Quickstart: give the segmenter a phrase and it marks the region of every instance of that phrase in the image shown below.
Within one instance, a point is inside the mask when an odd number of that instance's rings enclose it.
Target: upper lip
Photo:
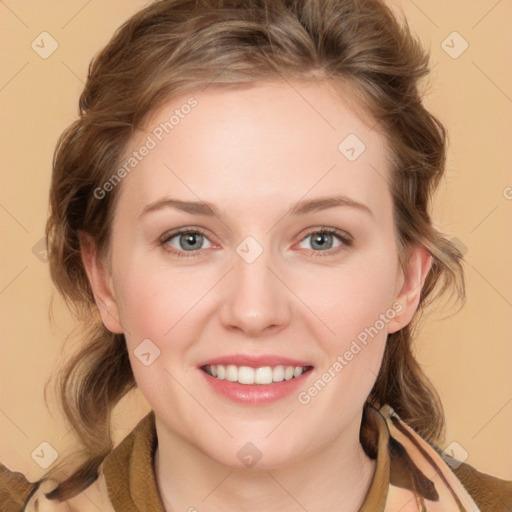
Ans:
[[[233,354],[210,359],[201,363],[199,367],[215,365],[227,365],[246,366],[256,368],[281,365],[285,366],[304,367],[312,366],[310,363],[303,361],[283,356],[275,355],[262,355],[258,356],[239,354]]]

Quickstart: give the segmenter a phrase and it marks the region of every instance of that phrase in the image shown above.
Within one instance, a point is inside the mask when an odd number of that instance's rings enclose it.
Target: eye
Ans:
[[[160,239],[160,243],[167,251],[171,252],[180,257],[190,257],[199,256],[201,250],[213,247],[213,245],[202,230],[195,228],[185,228],[166,234]],[[352,245],[353,240],[351,236],[344,232],[333,228],[321,228],[310,232],[301,240],[300,244],[307,243],[309,238],[312,249],[305,247],[300,247],[309,251],[315,256],[326,256],[336,254],[346,249]]]
[[[196,256],[199,250],[212,247],[212,244],[201,230],[188,228],[186,229],[182,229],[169,234],[164,235],[160,242],[166,249],[176,254],[177,256],[190,257]],[[210,245],[203,246],[205,241]]]
[[[322,228],[311,232],[304,237],[300,243],[302,244],[307,243],[312,249],[308,247],[301,247],[312,251],[315,256],[320,256],[336,254],[351,246],[353,241],[350,235],[337,229],[331,228]],[[309,238],[312,241],[308,242]]]

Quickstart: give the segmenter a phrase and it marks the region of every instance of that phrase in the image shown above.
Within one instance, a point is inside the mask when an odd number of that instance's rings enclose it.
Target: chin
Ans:
[[[277,438],[271,441],[263,436],[259,437],[255,436],[251,442],[250,437],[245,434],[242,441],[239,437],[220,449],[210,450],[204,451],[207,455],[218,463],[236,469],[265,470],[272,470],[291,465],[300,461],[305,454],[302,446],[283,445],[282,439]]]

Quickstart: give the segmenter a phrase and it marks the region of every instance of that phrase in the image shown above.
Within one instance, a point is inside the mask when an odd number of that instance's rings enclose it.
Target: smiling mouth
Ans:
[[[312,369],[312,366],[293,366],[285,365],[267,366],[255,368],[247,366],[225,365],[206,365],[200,368],[209,375],[219,380],[225,380],[247,385],[268,385],[294,379],[299,377]]]

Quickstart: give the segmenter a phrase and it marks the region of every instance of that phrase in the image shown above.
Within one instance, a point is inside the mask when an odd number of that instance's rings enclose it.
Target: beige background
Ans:
[[[433,71],[426,103],[448,127],[451,139],[447,176],[436,199],[434,219],[438,227],[465,245],[468,300],[464,310],[448,318],[443,310],[426,319],[417,346],[418,357],[442,396],[447,418],[447,443],[455,441],[468,453],[467,461],[479,470],[512,480],[512,381],[510,367],[512,360],[511,326],[512,310],[511,235],[512,220],[511,128],[512,96],[511,52],[512,3],[508,0],[395,0],[405,13],[412,28],[432,50]],[[0,460],[13,470],[23,471],[32,481],[44,473],[30,455],[41,442],[47,441],[62,455],[73,444],[54,404],[47,409],[43,396],[44,383],[59,363],[65,339],[74,324],[59,298],[55,296],[54,321],[50,322],[49,305],[54,293],[39,244],[44,232],[52,154],[58,135],[76,117],[77,103],[92,55],[108,41],[117,26],[147,2],[136,0],[47,0],[43,2],[20,0],[0,1],[0,35],[2,48],[0,86],[2,185],[0,192],[0,223],[2,245],[0,279],[1,334],[0,421]],[[148,408],[137,395],[123,402],[118,410],[116,438],[122,438]],[[41,58],[30,46],[46,30],[58,43],[58,49],[46,59]],[[442,44],[451,52],[459,52],[464,41],[451,33],[457,31],[470,46],[456,59],[446,53]]]

